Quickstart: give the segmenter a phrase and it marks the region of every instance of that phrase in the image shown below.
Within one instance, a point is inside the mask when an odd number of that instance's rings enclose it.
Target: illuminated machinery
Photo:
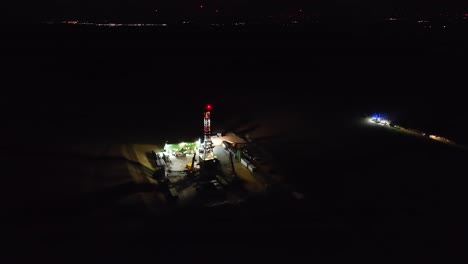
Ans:
[[[204,117],[204,141],[202,145],[202,146],[203,151],[200,153],[200,157],[203,164],[208,162],[215,163],[216,159],[213,152],[213,143],[211,139],[211,126],[210,115],[212,108],[213,107],[209,104],[205,106]]]
[[[384,125],[389,125],[390,121],[387,120],[384,114],[373,114],[371,118],[371,122],[372,121],[379,124]]]

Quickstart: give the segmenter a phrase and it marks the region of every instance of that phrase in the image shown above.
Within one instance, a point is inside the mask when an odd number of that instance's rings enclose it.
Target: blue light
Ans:
[[[374,120],[379,120],[377,121],[385,120],[386,118],[384,114],[380,113],[374,113],[373,115],[372,113],[371,119]]]

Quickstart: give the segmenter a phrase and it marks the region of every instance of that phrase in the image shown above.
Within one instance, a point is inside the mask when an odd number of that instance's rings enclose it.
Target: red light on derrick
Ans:
[[[211,111],[212,109],[212,108],[211,104],[207,104],[206,106],[206,110]]]

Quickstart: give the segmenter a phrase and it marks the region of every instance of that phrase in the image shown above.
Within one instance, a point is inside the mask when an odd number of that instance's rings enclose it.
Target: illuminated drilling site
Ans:
[[[150,151],[147,156],[155,170],[153,177],[157,182],[158,189],[162,191],[167,202],[176,205],[187,205],[194,204],[208,206],[212,206],[230,203],[238,203],[243,201],[251,195],[265,194],[267,189],[266,174],[266,168],[268,164],[263,157],[250,153],[258,153],[242,138],[232,133],[213,135],[211,128],[211,115],[212,107],[209,103],[205,108],[203,114],[203,137],[191,142],[181,142],[177,143],[167,142],[161,152]]]

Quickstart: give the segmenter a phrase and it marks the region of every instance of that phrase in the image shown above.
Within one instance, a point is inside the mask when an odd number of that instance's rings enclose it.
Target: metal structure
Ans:
[[[214,160],[215,158],[213,151],[213,143],[211,139],[211,122],[210,118],[212,107],[209,103],[205,108],[204,115],[204,137],[203,148],[203,152],[200,156],[203,161],[205,161]]]

